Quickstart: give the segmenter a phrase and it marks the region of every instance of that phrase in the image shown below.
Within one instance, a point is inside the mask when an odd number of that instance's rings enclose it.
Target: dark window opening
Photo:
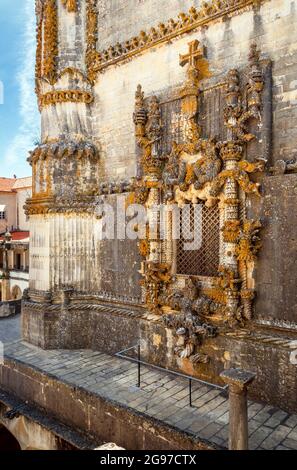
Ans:
[[[18,442],[15,438],[5,427],[0,425],[0,451],[18,451],[22,450]]]
[[[21,268],[21,254],[16,254],[15,263],[15,269],[20,270]]]

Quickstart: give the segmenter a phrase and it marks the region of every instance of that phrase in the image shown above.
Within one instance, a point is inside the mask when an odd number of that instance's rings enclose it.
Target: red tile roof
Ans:
[[[13,192],[13,188],[15,183],[16,183],[16,179],[14,178],[8,178],[0,177],[0,192]]]
[[[12,241],[20,241],[29,238],[30,234],[30,232],[28,231],[16,231],[14,232],[10,232],[12,236]],[[4,235],[2,235],[1,237],[0,235],[0,240],[4,240]]]

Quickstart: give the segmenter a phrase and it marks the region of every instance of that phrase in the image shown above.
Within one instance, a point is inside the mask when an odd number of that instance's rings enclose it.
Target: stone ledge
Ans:
[[[0,389],[0,419],[5,425],[5,421],[12,419],[17,419],[20,415],[35,423],[55,435],[58,445],[62,450],[66,448],[69,450],[91,450],[98,446],[98,441],[94,442],[93,440],[82,435],[75,430],[67,426],[47,415],[45,411],[22,401],[11,393],[8,393]],[[10,413],[10,417],[6,416]]]
[[[157,419],[148,416],[114,400],[90,391],[78,385],[71,384],[59,379],[52,374],[46,373],[37,367],[29,365],[22,361],[6,356],[4,365],[0,366],[0,382],[3,389],[8,393],[17,393],[21,400],[28,401],[31,405],[45,410],[51,417],[79,430],[98,442],[106,442],[111,441],[128,450],[206,450],[219,449],[219,447],[195,436],[185,431],[184,432]]]

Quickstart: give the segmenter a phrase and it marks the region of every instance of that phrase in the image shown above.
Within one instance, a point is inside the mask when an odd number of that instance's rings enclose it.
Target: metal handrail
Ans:
[[[131,347],[123,350],[115,354],[115,356],[120,358],[125,359],[138,364],[138,380],[137,387],[140,388],[141,386],[141,365],[159,370],[160,371],[164,372],[189,380],[189,403],[190,407],[193,407],[192,402],[192,382],[198,382],[202,384],[222,391],[226,391],[229,387],[228,385],[222,386],[205,381],[192,376],[187,375],[179,372],[174,371],[149,363],[145,361],[141,360],[141,353],[140,344]],[[138,355],[137,359],[124,354],[132,350],[136,350]]]

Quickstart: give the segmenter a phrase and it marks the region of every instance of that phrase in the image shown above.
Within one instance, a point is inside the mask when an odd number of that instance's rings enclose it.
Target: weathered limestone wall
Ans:
[[[55,196],[69,198],[47,213],[31,216],[32,243],[31,254],[31,289],[46,292],[54,288],[54,297],[38,304],[38,295],[33,291],[31,301],[24,302],[23,317],[24,338],[39,346],[53,348],[65,347],[70,348],[88,347],[113,352],[132,345],[141,337],[146,358],[157,363],[216,380],[223,367],[244,367],[253,369],[258,375],[254,390],[255,395],[279,406],[288,398],[289,407],[296,409],[296,366],[290,363],[290,348],[278,334],[295,339],[295,332],[262,329],[257,325],[288,327],[296,331],[296,303],[295,280],[296,264],[295,175],[271,176],[269,169],[279,158],[290,159],[296,155],[297,132],[295,124],[297,111],[297,0],[271,0],[226,19],[220,20],[155,47],[148,48],[138,55],[105,68],[98,74],[94,87],[80,74],[65,72],[52,87],[46,80],[42,84],[42,94],[53,90],[68,90],[74,87],[94,93],[93,104],[62,102],[44,106],[42,112],[42,139],[48,143],[55,139],[63,148],[65,141],[91,140],[98,146],[98,160],[94,159],[91,167],[86,164],[80,173],[76,164],[77,152],[69,152],[65,159],[55,156],[52,186]],[[92,195],[100,182],[109,182],[135,176],[138,161],[133,120],[136,87],[140,82],[147,97],[157,94],[162,100],[185,81],[186,72],[179,64],[179,55],[188,52],[188,43],[197,38],[205,47],[212,77],[202,84],[206,87],[222,82],[231,68],[243,70],[246,66],[251,43],[256,42],[261,51],[261,58],[272,62],[272,102],[273,120],[267,172],[263,180],[263,201],[249,200],[249,217],[261,218],[264,226],[262,235],[263,245],[256,271],[255,289],[258,295],[254,320],[247,327],[265,333],[260,337],[231,328],[206,344],[202,351],[209,355],[211,364],[192,365],[189,360],[182,363],[173,354],[174,343],[171,332],[148,316],[143,323],[133,318],[132,299],[140,296],[139,275],[140,261],[135,243],[128,241],[99,241],[97,237],[98,221],[88,213],[88,200],[79,197]],[[186,10],[193,4],[198,8],[200,1],[109,1],[97,1],[99,11],[97,47],[100,51],[132,37]],[[81,28],[85,21],[83,0],[75,17],[59,7],[60,37],[60,68],[74,66],[84,70]],[[68,305],[59,289],[75,289],[78,299],[73,296]],[[113,302],[122,308],[121,314],[113,314]],[[268,109],[270,96],[266,89],[264,99]],[[108,195],[105,200],[114,204],[114,196]],[[95,293],[107,293],[105,301]],[[71,206],[72,196],[76,205]]]
[[[72,429],[62,424],[60,420],[56,420],[35,406],[23,401],[18,389],[7,393],[1,387],[0,394],[0,431],[1,437],[0,446],[1,450],[9,450],[5,448],[5,431],[9,433],[15,438],[19,445],[21,450],[90,450],[97,446],[101,441],[90,439],[76,431],[76,429]],[[15,392],[19,395],[17,398]]]
[[[56,438],[54,434],[22,416],[16,418],[12,420],[1,420],[4,421],[5,426],[18,441],[22,451],[37,450],[59,450],[56,442]]]
[[[124,242],[119,240],[101,241],[100,236],[100,220],[93,216],[87,214],[49,215],[35,216],[31,218],[31,246],[30,289],[43,291],[58,290],[64,287],[72,288],[79,292],[96,293],[103,291],[114,292],[115,296],[130,297],[140,297],[139,276],[137,270],[137,248],[136,243],[132,241]]]
[[[57,2],[59,22],[59,60],[58,64],[60,71],[67,67],[74,67],[80,70],[85,70],[84,52],[85,34],[84,35],[85,27],[85,8],[81,8],[80,15],[75,14],[75,12],[68,12],[66,8],[62,4],[62,2]]]
[[[297,26],[297,1],[272,0],[263,3],[260,8],[250,9],[223,21],[219,20],[182,37],[146,50],[131,60],[109,67],[98,74],[94,89],[95,100],[92,104],[64,102],[42,108],[42,139],[48,141],[55,139],[93,139],[99,150],[99,164],[85,166],[82,174],[74,162],[55,161],[53,170],[52,191],[62,197],[83,190],[83,185],[89,192],[98,186],[101,181],[129,178],[136,175],[137,159],[133,120],[134,96],[137,85],[141,83],[147,96],[155,94],[165,97],[185,80],[185,71],[179,64],[179,54],[186,52],[190,40],[197,39],[205,46],[212,77],[205,85],[222,81],[230,67],[245,68],[250,44],[255,40],[262,52],[262,58],[272,59],[273,87],[273,145],[270,166],[279,158],[293,157],[296,147],[296,131],[293,124],[297,109],[297,83],[295,79],[296,69],[297,44],[293,39]],[[64,223],[66,236],[61,234],[64,251],[59,254],[52,240],[46,256],[52,256],[51,273],[46,281],[45,269],[35,278],[39,254],[32,255],[31,285],[44,290],[63,285],[93,292],[109,290],[115,282],[124,292],[128,285],[129,297],[135,289],[139,292],[138,280],[139,260],[136,254],[136,244],[126,242],[95,244],[87,248],[87,255],[79,254],[75,245],[80,238],[80,222],[68,222],[66,218]],[[177,18],[179,12],[188,10],[193,1],[184,1],[162,2],[151,1],[137,2],[133,0],[126,2],[97,2],[99,16],[97,49],[101,50],[117,43],[122,42],[170,17]],[[85,43],[83,31],[86,21],[85,2],[81,0],[79,14],[69,13],[58,1],[59,25],[59,58],[58,67],[60,71],[67,66],[85,70]],[[72,89],[78,86],[82,90],[91,91],[90,85],[82,76],[66,72],[57,81],[54,86],[42,81],[42,92]],[[63,216],[56,216],[55,228],[49,228],[50,239],[54,240],[61,227]],[[96,237],[96,225],[86,223],[84,228],[91,244]],[[125,273],[129,270],[129,279],[127,285]],[[194,6],[198,7],[200,3],[194,1]],[[258,290],[259,299],[263,294]],[[34,220],[31,227],[34,233]],[[47,221],[41,232],[46,229]]]
[[[100,138],[102,157],[106,175],[115,178],[126,175],[131,177],[135,172],[135,148],[134,129],[132,119],[135,92],[137,84],[141,83],[147,95],[158,94],[178,85],[184,80],[184,71],[179,65],[179,53],[186,53],[188,42],[197,38],[206,48],[212,74],[219,82],[228,70],[245,66],[250,43],[256,41],[261,50],[263,58],[270,58],[273,63],[273,83],[274,145],[271,157],[272,162],[281,157],[291,157],[296,150],[296,130],[293,123],[296,117],[297,107],[297,90],[296,73],[297,41],[295,40],[297,27],[297,2],[288,0],[273,0],[264,3],[259,10],[244,12],[229,19],[211,24],[206,28],[176,39],[170,43],[149,49],[129,62],[107,68],[103,75],[99,75],[96,87],[96,100],[93,107],[94,136]],[[145,1],[142,5],[146,12],[139,15],[142,19],[138,25],[138,8],[131,15],[131,24],[126,16],[120,20],[117,16],[119,8],[119,3],[108,2],[109,7],[101,22],[115,21],[114,29],[107,29],[109,37],[104,40],[100,37],[98,46],[99,50],[110,45],[115,45],[120,35],[121,39],[132,37],[136,33],[135,28],[147,30],[158,23],[165,11],[168,19],[174,16],[175,5],[179,11],[185,11],[191,2],[174,2],[173,8],[163,10],[161,6],[156,7],[155,1]],[[119,20],[126,24],[125,31],[118,31]],[[135,1],[131,1],[131,10],[135,7]],[[124,13],[128,16],[129,8]],[[196,7],[200,2],[194,2]]]
[[[165,328],[160,318],[145,314],[144,310],[137,315],[127,314],[128,306],[125,312],[117,311],[107,304],[96,310],[73,309],[51,310],[46,309],[33,311],[24,304],[23,309],[23,329],[26,338],[36,345],[45,349],[91,349],[113,354],[121,350],[134,346],[140,341],[142,359],[159,366],[189,374],[214,383],[220,383],[219,374],[225,369],[236,367],[251,371],[256,374],[256,379],[250,391],[252,396],[256,399],[293,412],[297,411],[297,402],[296,391],[297,384],[296,365],[289,360],[296,345],[294,339],[270,335],[261,330],[250,333],[246,330],[224,332],[214,339],[205,340],[200,352],[206,354],[210,357],[210,361],[206,364],[193,365],[189,359],[178,358],[174,353],[175,338],[171,329]]]
[[[256,275],[257,296],[256,307],[256,320],[265,325],[272,325],[287,328],[296,328],[297,320],[297,300],[296,279],[297,261],[296,257],[297,247],[296,229],[297,225],[296,196],[297,198],[297,174],[282,175],[265,178],[263,182],[263,197],[260,215],[264,223],[263,238],[263,245],[260,253]]]
[[[123,42],[133,37],[138,35],[141,30],[146,30],[156,26],[161,22],[165,22],[171,18],[176,18],[180,12],[187,12],[192,5],[199,6],[200,1],[186,0],[157,0],[120,0],[116,1],[104,0],[97,0],[99,15],[98,29],[99,35],[99,47],[104,49],[117,42]]]
[[[186,52],[188,42],[196,38],[206,47],[207,57],[213,77],[204,84],[220,82],[230,68],[243,68],[246,64],[248,50],[251,43],[255,41],[261,49],[262,57],[272,59],[272,105],[273,109],[272,146],[268,167],[272,166],[279,158],[288,159],[294,157],[297,152],[297,132],[295,124],[297,109],[297,2],[288,0],[274,0],[263,3],[261,8],[244,12],[229,19],[211,24],[207,27],[157,47],[151,48],[127,62],[108,67],[98,78],[95,88],[95,102],[92,109],[94,137],[100,139],[101,158],[100,162],[102,179],[113,179],[135,176],[137,162],[133,120],[134,94],[138,83],[141,83],[146,95],[164,95],[184,81],[184,71],[179,65],[179,54]],[[264,234],[264,244],[267,243],[261,256],[257,271],[257,287],[258,293],[257,316],[280,316],[296,325],[296,301],[293,287],[296,257],[296,251],[289,248],[290,268],[277,260],[285,259],[282,255],[287,248],[276,233],[284,223],[273,213],[282,213],[284,222],[288,207],[283,205],[284,192],[278,196],[276,192],[281,191],[277,184],[269,217],[265,215],[265,205],[269,199],[270,185],[268,177],[265,186],[265,200],[263,209],[259,216],[264,217],[268,233],[274,232],[273,247]],[[154,1],[147,1],[135,9],[135,2],[130,1],[125,7],[125,20],[120,13],[119,3],[109,3],[106,11],[99,21],[99,25],[108,24],[108,17],[115,18],[114,27],[108,28],[108,37],[100,36],[98,47],[100,49],[133,36],[136,32],[136,25],[146,30],[158,23],[166,9],[159,5],[156,13]],[[185,11],[187,6],[174,1],[174,6],[167,12],[167,17],[174,16],[175,8]],[[291,194],[292,208],[295,194],[294,187],[286,184],[288,176],[283,176],[282,183]],[[290,246],[295,246],[296,238],[292,233]],[[269,272],[274,272],[274,282],[267,278]],[[285,313],[281,307],[283,301],[286,305]],[[284,286],[279,290],[280,279]],[[134,22],[129,20],[129,11]],[[270,287],[275,294],[270,295]],[[145,16],[142,7],[146,10]],[[275,302],[277,296],[279,301]]]
[[[6,214],[7,220],[0,219],[0,233],[6,232],[6,228],[11,229],[11,227],[16,227],[16,199],[14,194],[0,193],[1,203],[1,205],[5,205],[6,207]]]
[[[17,190],[17,207],[18,227],[22,230],[29,230],[29,222],[27,217],[24,212],[23,208],[26,202],[27,198],[31,197],[32,193],[32,192],[31,188],[23,188],[25,189],[21,189]]]

